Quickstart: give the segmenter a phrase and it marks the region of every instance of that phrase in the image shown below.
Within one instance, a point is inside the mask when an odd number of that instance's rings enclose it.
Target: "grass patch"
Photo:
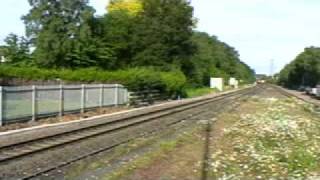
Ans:
[[[72,166],[65,172],[66,179],[76,179],[80,177],[84,174],[89,174],[96,171],[98,169],[107,169],[111,166],[116,165],[112,171],[107,170],[106,174],[99,174],[99,179],[120,179],[125,176],[128,175],[138,168],[146,167],[157,159],[159,158],[166,157],[170,152],[174,150],[178,147],[186,143],[195,141],[194,133],[198,132],[202,129],[202,125],[193,125],[184,127],[183,132],[174,128],[170,128],[155,134],[150,134],[146,136],[134,139],[128,143],[121,145],[106,154],[102,154],[96,157],[88,159]],[[120,163],[122,157],[126,157],[124,161]],[[133,158],[127,162],[128,158]],[[125,162],[125,164],[121,164]]]
[[[180,146],[184,144],[194,142],[195,138],[193,134],[203,128],[201,127],[197,127],[183,133],[179,135],[176,139],[172,140],[165,140],[159,143],[159,147],[155,151],[149,152],[140,157],[139,157],[110,174],[107,175],[102,179],[107,180],[117,180],[127,176],[134,172],[135,170],[150,166],[155,161],[163,158],[167,158],[170,152],[172,152],[178,148]]]
[[[215,179],[259,179],[312,179],[312,177],[320,176],[320,154],[319,150],[320,126],[319,117],[307,111],[303,103],[296,100],[265,98],[258,99],[256,98],[248,102],[250,104],[245,108],[265,107],[247,115],[245,111],[231,117],[234,119],[240,119],[224,130],[224,135],[220,141],[219,146],[212,155],[209,175]],[[226,118],[231,115],[225,115]]]
[[[186,96],[189,98],[197,97],[213,93],[218,92],[218,90],[209,88],[207,87],[203,87],[205,88],[188,88],[186,91]]]

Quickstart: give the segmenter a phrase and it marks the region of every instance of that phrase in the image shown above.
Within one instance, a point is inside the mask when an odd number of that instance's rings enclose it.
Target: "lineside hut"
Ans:
[[[223,78],[211,78],[210,81],[210,88],[214,89],[218,89],[219,91],[223,91],[224,87],[224,85]]]

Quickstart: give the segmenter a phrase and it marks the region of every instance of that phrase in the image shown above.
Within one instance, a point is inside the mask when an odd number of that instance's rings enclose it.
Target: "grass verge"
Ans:
[[[197,97],[213,93],[218,92],[218,90],[213,89],[206,87],[202,88],[190,88],[186,89],[186,96],[189,98]]]
[[[248,109],[257,109],[252,113],[241,112],[237,115],[231,114],[225,116],[226,120],[233,121],[233,125],[224,129],[224,135],[211,155],[209,175],[214,179],[313,179],[320,176],[320,146],[319,142],[320,136],[320,126],[319,117],[310,112],[310,109],[305,109],[305,104],[299,101],[290,99],[262,98],[249,101]]]
[[[200,129],[203,129],[199,126],[196,127],[179,135],[178,136],[177,138],[169,140],[165,140],[161,141],[158,148],[154,151],[149,152],[137,158],[129,163],[102,178],[105,180],[117,180],[129,176],[136,170],[141,169],[147,167],[156,161],[159,160],[167,158],[170,153],[174,151],[181,146],[191,143],[195,140],[194,133],[202,130]]]

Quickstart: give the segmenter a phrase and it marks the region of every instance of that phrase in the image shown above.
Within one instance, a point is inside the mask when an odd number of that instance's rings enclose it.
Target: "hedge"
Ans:
[[[177,70],[166,72],[157,70],[154,68],[133,68],[124,70],[110,71],[105,71],[100,69],[94,68],[90,68],[74,70],[66,69],[57,70],[53,69],[44,69],[33,67],[16,67],[5,65],[0,65],[0,77],[5,78],[16,78],[28,80],[53,80],[60,79],[64,81],[71,82],[96,83],[117,83],[122,84],[126,86],[132,90],[151,89],[157,89],[164,93],[166,93],[169,95],[174,95],[182,91],[186,83],[186,77],[181,71]]]

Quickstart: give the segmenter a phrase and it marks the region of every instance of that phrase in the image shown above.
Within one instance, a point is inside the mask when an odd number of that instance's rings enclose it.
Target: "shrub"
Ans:
[[[60,79],[69,82],[97,83],[117,83],[122,84],[126,86],[131,90],[157,89],[164,93],[168,95],[175,95],[181,92],[186,83],[186,78],[182,72],[178,70],[167,72],[157,70],[153,68],[133,68],[124,70],[110,71],[106,71],[96,68],[90,68],[74,70],[68,69],[54,70],[56,69],[42,69],[34,67],[15,67],[4,65],[0,65],[0,78],[17,78],[29,80],[49,80]]]
[[[186,97],[193,98],[191,97],[196,97],[205,95],[216,92],[218,91],[216,89],[212,89],[208,87],[203,87],[201,88],[187,88],[186,91]]]

